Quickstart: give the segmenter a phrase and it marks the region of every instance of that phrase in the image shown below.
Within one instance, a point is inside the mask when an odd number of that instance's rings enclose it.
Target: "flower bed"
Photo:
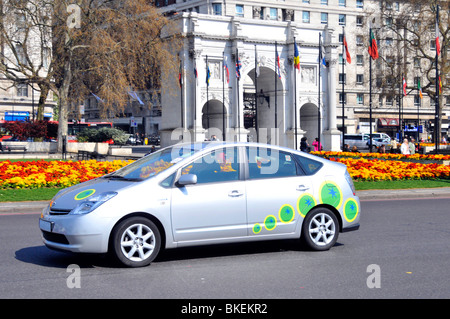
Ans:
[[[0,162],[0,189],[13,188],[19,189],[22,188],[61,187],[67,187],[99,177],[112,172],[130,163],[132,161],[120,161],[122,160],[100,162],[95,160],[83,161],[44,161],[42,160],[34,161],[14,162],[8,160]]]
[[[425,164],[399,161],[372,159],[339,158],[330,157],[330,160],[344,163],[347,167],[349,172],[353,179],[358,180],[370,181],[391,180],[418,179],[450,178],[450,166],[439,164]]]
[[[397,154],[385,153],[369,153],[341,152],[321,151],[319,152],[311,152],[311,154],[327,158],[333,157],[368,158],[373,158],[390,160],[411,160],[434,161],[443,161],[450,160],[450,155],[436,154],[428,154],[430,155],[418,154],[418,153],[410,155]]]

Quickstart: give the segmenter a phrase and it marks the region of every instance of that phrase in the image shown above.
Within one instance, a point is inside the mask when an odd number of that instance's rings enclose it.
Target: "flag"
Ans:
[[[439,96],[442,92],[442,83],[440,75],[439,78]]]
[[[98,96],[91,92],[91,94],[95,97],[98,102],[103,102],[105,101]]]
[[[179,69],[179,73],[178,78],[180,88],[181,88],[183,84],[182,75],[182,64],[180,59]]]
[[[405,79],[403,76],[403,93],[405,97],[407,94],[406,90],[407,84]]]
[[[207,67],[206,82],[207,86],[209,86],[209,83],[211,75],[209,65],[208,63]]]
[[[276,50],[276,70],[278,78],[281,79],[280,66],[280,60],[277,49]]]
[[[294,68],[298,70],[300,70],[300,60],[298,47],[296,42],[294,39]]]
[[[345,30],[344,32],[343,35],[343,44],[345,49],[346,59],[349,64],[351,64],[351,57],[349,52],[347,43],[345,34]]]
[[[320,36],[319,39],[319,63],[322,64],[323,67],[326,68],[326,62],[325,55],[323,51],[323,46],[322,41]]]
[[[423,96],[423,95],[420,82],[420,79],[418,79],[418,87],[419,95],[422,100]]]
[[[198,77],[198,73],[195,59],[194,62],[194,76],[196,80]]]
[[[224,71],[227,83],[228,85],[229,83],[229,70],[226,56],[224,59]]]
[[[241,67],[242,67],[238,54],[236,54],[236,76],[237,80],[240,80],[241,75],[240,72]]]
[[[128,93],[133,99],[138,101],[140,105],[144,105],[143,101],[139,98],[138,94],[134,91],[128,91]]]
[[[368,50],[369,54],[372,58],[374,60],[378,59],[379,57],[377,45],[377,41],[376,40],[373,32],[371,28],[370,30],[370,39],[369,48]]]
[[[256,66],[255,66],[256,68],[255,69],[256,77],[259,77],[260,73],[260,68],[259,63],[258,56],[256,48],[256,45],[255,47],[255,59],[256,63],[255,61]]]
[[[436,24],[435,28],[436,36],[436,52],[439,57],[440,53],[440,49],[439,32],[439,6],[437,6],[436,19]]]

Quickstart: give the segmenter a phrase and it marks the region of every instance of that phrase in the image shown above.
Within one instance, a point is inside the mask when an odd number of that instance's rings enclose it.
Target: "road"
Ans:
[[[310,252],[301,250],[292,242],[274,242],[176,249],[164,252],[150,267],[136,269],[118,268],[103,256],[79,255],[53,251],[43,246],[38,228],[38,212],[0,213],[0,298],[94,298],[199,299],[269,299],[336,298],[340,299],[367,298],[450,298],[450,278],[448,274],[450,233],[449,212],[448,206],[450,198],[425,199],[412,200],[367,200],[362,202],[361,229],[355,232],[341,234],[337,244],[328,252]]]

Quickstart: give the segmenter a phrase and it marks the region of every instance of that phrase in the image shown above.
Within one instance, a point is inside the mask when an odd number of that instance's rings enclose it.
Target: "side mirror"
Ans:
[[[176,186],[183,186],[195,184],[197,183],[197,176],[194,174],[184,174],[186,175],[181,175],[181,176],[178,180],[176,184],[178,185]]]

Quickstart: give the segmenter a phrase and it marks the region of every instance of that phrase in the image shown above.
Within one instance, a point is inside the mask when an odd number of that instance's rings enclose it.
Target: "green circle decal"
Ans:
[[[88,189],[83,191],[82,191],[76,195],[75,195],[74,199],[77,200],[81,200],[86,198],[94,194],[95,193],[95,189]]]
[[[335,207],[337,209],[339,209],[342,204],[342,193],[340,189],[335,182],[327,181],[322,184],[319,195],[319,198],[321,203],[328,204]]]
[[[295,211],[293,207],[291,205],[287,204],[283,205],[282,205],[280,209],[278,214],[281,222],[285,223],[289,223],[290,222],[294,219],[295,215]]]
[[[265,228],[270,231],[272,230],[276,227],[277,223],[276,217],[273,215],[269,215],[265,218],[264,222]]]
[[[253,233],[256,234],[260,233],[262,229],[261,225],[258,223],[256,223],[253,227]]]
[[[344,204],[344,209],[343,207],[344,213],[344,218],[347,220],[345,221],[351,222],[355,220],[359,212],[359,208],[358,204],[356,200],[352,198],[349,198]]]
[[[306,215],[317,203],[315,199],[311,194],[306,193],[304,194],[298,198],[297,203],[297,207],[299,214],[303,217],[307,216]]]

